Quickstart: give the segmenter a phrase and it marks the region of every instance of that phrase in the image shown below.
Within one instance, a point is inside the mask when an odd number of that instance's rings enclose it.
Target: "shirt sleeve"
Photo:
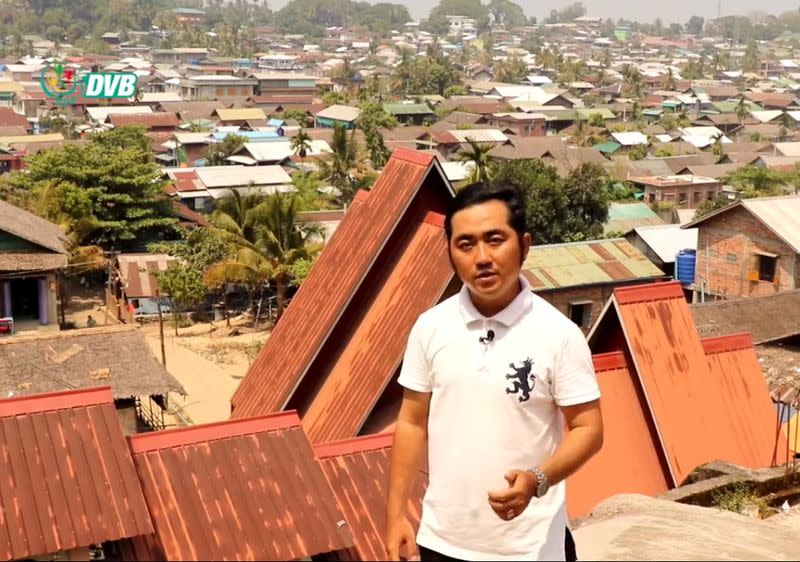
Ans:
[[[432,389],[429,362],[425,350],[425,340],[422,334],[422,330],[421,319],[418,319],[410,331],[398,381],[401,386],[414,391],[430,393]]]
[[[577,325],[570,323],[568,331],[555,363],[554,384],[554,400],[558,406],[570,406],[593,401],[601,397],[595,374],[591,352],[585,337]]]

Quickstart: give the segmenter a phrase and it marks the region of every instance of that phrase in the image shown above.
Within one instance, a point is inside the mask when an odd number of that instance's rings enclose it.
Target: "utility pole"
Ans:
[[[160,290],[156,289],[157,308],[158,312],[159,322],[159,333],[162,364],[166,369],[165,343],[164,336],[163,318],[161,301]]]

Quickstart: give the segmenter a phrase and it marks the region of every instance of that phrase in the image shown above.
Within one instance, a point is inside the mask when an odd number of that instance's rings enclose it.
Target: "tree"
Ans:
[[[524,80],[528,74],[527,66],[522,59],[517,56],[513,56],[504,60],[500,60],[494,64],[493,70],[494,76],[496,81],[514,84],[518,84]]]
[[[338,123],[334,125],[333,135],[330,145],[332,152],[323,158],[318,158],[319,177],[327,181],[340,192],[341,203],[349,203],[355,195],[357,190],[370,184],[373,176],[366,170],[354,135],[355,129],[348,135],[348,130]]]
[[[735,112],[740,124],[743,125],[746,118],[749,112],[749,108],[746,102],[744,94],[740,95],[737,103],[735,107]]]
[[[508,183],[518,188],[523,195],[529,232],[536,244],[549,244],[592,239],[600,237],[608,213],[607,176],[602,168],[593,164],[583,164],[564,179],[559,178],[556,169],[545,164],[540,160],[510,160],[498,166],[494,181],[498,183]]]
[[[428,57],[416,57],[404,56],[393,74],[390,87],[393,92],[402,95],[428,95],[433,94],[444,95],[452,87],[460,84],[460,79],[458,73],[448,58],[435,59]]]
[[[686,25],[686,32],[691,35],[702,36],[703,31],[703,27],[705,23],[704,17],[693,15],[689,19]]]
[[[214,166],[229,165],[227,159],[241,150],[246,142],[246,138],[240,135],[231,133],[226,135],[223,141],[210,145],[205,152],[205,166]]]
[[[114,130],[93,135],[85,145],[67,145],[39,152],[28,159],[26,171],[13,173],[10,179],[11,185],[26,195],[28,201],[47,201],[46,205],[39,209],[41,216],[50,220],[66,220],[74,226],[80,225],[77,245],[99,245],[105,248],[124,247],[151,234],[173,229],[177,224],[171,204],[164,192],[166,184],[149,148],[150,140],[141,127],[121,127]]]
[[[458,161],[465,164],[472,163],[472,170],[467,181],[469,183],[486,182],[491,180],[494,175],[494,159],[490,153],[493,147],[491,144],[479,144],[469,137],[465,138],[469,144],[469,148],[462,150],[458,155]]]
[[[301,161],[305,159],[308,153],[311,149],[311,143],[312,139],[304,127],[302,125],[297,134],[292,139],[290,145],[295,155],[298,155],[301,159]]]
[[[697,209],[692,219],[694,221],[712,212],[722,208],[732,203],[733,202],[724,197],[720,197],[712,200],[703,202]]]
[[[201,271],[184,263],[179,262],[171,264],[167,269],[156,274],[159,282],[159,286],[164,296],[168,296],[172,304],[172,315],[175,335],[178,336],[179,319],[181,314],[198,303],[205,297],[207,290]]]
[[[712,153],[716,156],[720,157],[724,155],[724,149],[722,141],[724,135],[720,132],[713,136]]]
[[[549,18],[546,21],[546,23],[557,23],[570,22],[578,18],[586,15],[586,8],[584,7],[582,2],[575,2],[558,11],[556,10],[551,10]]]
[[[425,25],[426,30],[436,35],[443,36],[447,35],[449,30],[448,15],[457,15],[464,16],[475,19],[479,30],[485,29],[489,20],[489,9],[478,0],[440,0],[439,4],[432,9]]]
[[[361,129],[364,134],[366,147],[371,162],[374,167],[379,168],[384,166],[390,154],[384,143],[380,128],[392,128],[398,125],[396,118],[385,111],[381,103],[373,101],[366,101],[359,105],[360,112],[357,121],[357,126]]]
[[[227,234],[227,240],[237,249],[232,257],[211,267],[206,273],[205,278],[210,285],[217,286],[227,282],[243,283],[249,287],[253,297],[262,297],[265,289],[271,284],[275,286],[277,315],[279,320],[287,303],[288,290],[291,282],[291,267],[300,260],[311,258],[321,250],[320,244],[306,245],[306,239],[313,234],[320,234],[320,226],[299,222],[300,201],[296,196],[277,193],[264,198],[250,200],[243,216],[239,215],[239,202],[229,202],[217,208],[212,216],[212,221],[218,231]],[[234,210],[234,215],[229,215],[225,208]]]
[[[742,71],[750,73],[754,73],[758,72],[761,63],[757,45],[755,40],[751,40],[748,44],[740,64]]]
[[[578,118],[575,124],[575,128],[573,132],[570,136],[573,144],[580,147],[587,147],[591,146],[595,143],[596,137],[584,119]]]
[[[634,161],[639,160],[645,159],[648,153],[648,148],[646,144],[638,144],[629,150],[628,155],[629,159]]]
[[[757,166],[746,166],[730,173],[724,178],[724,182],[735,187],[743,198],[782,195],[786,186],[797,182],[797,172],[784,172]]]
[[[518,4],[510,0],[491,0],[487,6],[491,19],[495,25],[504,26],[516,26],[523,25],[527,19],[523,10]]]
[[[676,89],[676,83],[673,71],[671,67],[669,67],[662,83],[662,89],[669,91],[672,91]]]

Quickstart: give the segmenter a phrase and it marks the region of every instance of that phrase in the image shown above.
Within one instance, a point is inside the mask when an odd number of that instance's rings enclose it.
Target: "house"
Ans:
[[[482,145],[490,145],[499,146],[507,143],[509,139],[503,132],[497,129],[453,129],[449,130],[432,132],[421,139],[424,140],[430,139],[439,153],[446,158],[469,145],[470,140]]]
[[[341,125],[348,129],[355,128],[355,123],[360,113],[359,107],[340,105],[332,105],[316,113],[315,118],[315,127],[324,128],[333,128],[335,124]]]
[[[511,113],[494,113],[484,117],[487,124],[492,127],[504,131],[510,131],[517,135],[522,137],[533,136],[546,136],[546,118],[543,114],[516,112]]]
[[[124,114],[112,113],[107,116],[106,121],[114,127],[121,127],[131,125],[136,125],[145,127],[150,132],[155,133],[172,132],[180,125],[180,121],[174,113],[152,112],[153,113],[131,114]]]
[[[664,225],[664,220],[655,213],[647,204],[640,202],[611,202],[609,206],[608,218],[604,225],[604,235],[608,236],[613,233],[617,236],[621,236],[635,228],[640,226],[655,225]]]
[[[695,299],[764,296],[800,288],[800,196],[784,196],[740,200],[686,224],[683,228],[698,228],[698,249],[694,284],[690,287],[695,291]]]
[[[165,428],[165,416],[170,392],[186,395],[185,390],[154,356],[143,335],[135,326],[113,325],[92,328],[68,330],[54,333],[35,333],[0,339],[0,392],[4,396],[23,396],[96,387],[101,382],[110,386],[115,411],[125,435]]]
[[[423,103],[383,103],[383,110],[395,117],[399,123],[409,125],[422,125],[426,122],[435,121],[435,114],[427,104]]]
[[[443,242],[443,214],[454,193],[434,156],[397,148],[370,192],[359,192],[342,221],[289,306],[232,399],[232,417],[237,419],[282,409],[297,409],[312,443],[324,443],[383,431],[398,412],[402,389],[395,383],[409,330],[420,313],[458,290]]]
[[[267,123],[267,117],[263,110],[259,108],[219,108],[214,111],[213,117],[219,120],[219,124],[223,126],[243,126],[247,125],[251,128],[255,126],[265,126]]]
[[[4,428],[0,440],[0,471],[8,476],[0,509],[4,529],[14,535],[3,541],[0,556],[4,559],[91,560],[93,546],[108,542],[153,533],[154,529],[123,433],[115,412],[111,388],[101,387],[15,397],[0,400],[0,422]]]
[[[697,251],[697,228],[682,229],[679,224],[637,226],[626,233],[625,238],[654,264],[668,276],[675,277],[675,266],[676,258],[681,251],[686,250]]]
[[[36,329],[40,326],[58,329],[57,307],[58,272],[66,266],[68,261],[67,240],[58,226],[27,211],[0,200],[0,269],[0,317],[13,319],[14,331]]]
[[[268,73],[250,73],[249,78],[257,81],[256,93],[260,96],[284,96],[313,97],[317,95],[317,86],[318,78],[314,76],[297,73],[287,72],[272,72]]]
[[[644,201],[649,204],[670,204],[677,208],[690,209],[697,209],[703,202],[716,200],[723,195],[722,184],[720,180],[703,176],[685,175],[656,176],[634,176],[629,178],[630,182],[644,189]]]
[[[150,58],[153,64],[170,64],[174,65],[189,64],[193,61],[197,61],[205,59],[209,56],[209,49],[201,47],[180,47],[182,48],[164,49],[153,49],[150,54]]]
[[[665,274],[623,238],[616,239],[532,246],[523,265],[523,274],[529,282],[533,291],[560,311],[587,332],[599,314],[615,287],[648,283],[665,278]]]
[[[199,24],[203,23],[205,16],[205,11],[203,10],[191,8],[175,8],[168,11],[174,15],[176,22],[180,24]]]
[[[180,78],[177,84],[170,87],[177,91],[184,100],[213,100],[226,97],[235,97],[246,98],[253,95],[258,84],[257,80],[244,78],[236,76],[196,75],[197,76]]]

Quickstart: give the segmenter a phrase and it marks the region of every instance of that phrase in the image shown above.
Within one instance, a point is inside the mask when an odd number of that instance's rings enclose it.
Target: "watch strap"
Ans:
[[[528,470],[535,475],[537,479],[537,484],[536,497],[540,498],[546,494],[549,489],[550,485],[549,480],[546,474],[542,471],[540,467],[535,467]]]

